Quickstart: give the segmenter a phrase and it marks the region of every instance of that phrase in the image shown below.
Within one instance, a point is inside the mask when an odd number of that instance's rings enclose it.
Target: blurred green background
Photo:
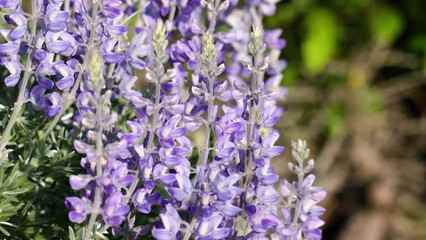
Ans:
[[[281,143],[289,147],[291,139],[303,138],[307,139],[316,162],[317,185],[323,186],[328,192],[328,197],[322,205],[327,208],[323,239],[360,240],[371,240],[394,239],[409,240],[426,239],[426,118],[426,1],[418,0],[393,1],[365,0],[288,0],[279,2],[275,16],[265,19],[267,28],[282,28],[287,44],[282,56],[288,61],[288,67],[284,72],[283,86],[289,86],[289,96],[279,104],[285,106],[286,112],[279,125],[283,137]],[[283,163],[290,161],[289,150],[283,157],[275,161],[278,172],[286,176],[288,171]]]

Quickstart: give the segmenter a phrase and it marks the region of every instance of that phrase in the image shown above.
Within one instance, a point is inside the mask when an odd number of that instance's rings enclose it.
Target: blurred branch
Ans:
[[[400,75],[396,77],[388,79],[385,84],[383,84],[378,88],[382,89],[381,93],[387,103],[392,103],[399,100],[401,98],[398,96],[394,96],[400,93],[426,84],[426,78],[423,71],[414,71],[404,74]]]

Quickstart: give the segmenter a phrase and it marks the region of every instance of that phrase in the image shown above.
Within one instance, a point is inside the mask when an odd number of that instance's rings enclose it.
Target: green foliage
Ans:
[[[69,126],[58,126],[52,134],[44,142],[40,139],[49,120],[41,113],[34,110],[28,103],[19,117],[14,129],[13,128],[10,148],[2,158],[0,165],[0,239],[42,240],[47,239],[67,239],[69,223],[67,216],[67,210],[64,203],[64,198],[72,194],[68,181],[68,176],[72,173],[81,171],[72,145],[74,136],[69,134]],[[5,94],[0,94],[0,119],[5,123],[9,117],[10,107],[16,97],[17,91],[7,89],[3,86],[0,91]],[[1,130],[6,126],[3,123]]]
[[[282,28],[287,45],[283,52],[283,57],[288,60],[288,67],[284,72],[283,84],[290,87],[290,93],[285,103],[286,116],[282,126],[286,127],[283,136],[286,142],[302,136],[316,142],[324,148],[316,150],[322,153],[325,161],[336,160],[323,177],[327,178],[333,170],[352,176],[350,170],[344,170],[345,164],[350,165],[358,157],[376,151],[386,160],[386,164],[397,162],[396,166],[411,165],[406,162],[407,154],[418,159],[418,164],[424,163],[424,151],[418,143],[425,138],[421,122],[424,115],[426,63],[426,49],[425,18],[426,1],[338,0],[290,0],[280,2],[276,16],[265,19],[267,28]],[[396,238],[407,239],[425,239],[424,225],[426,218],[419,209],[425,209],[423,189],[421,197],[412,197],[424,203],[413,207],[412,216],[406,213],[400,213],[397,218],[405,221],[411,218],[413,223],[406,223],[411,228],[403,234],[398,236],[388,233]],[[359,141],[363,143],[374,142],[373,131],[369,132],[370,128],[374,129],[377,136],[390,136],[399,147],[389,147],[388,143],[377,142],[356,148],[352,145]],[[326,225],[324,239],[334,239],[349,229],[342,229],[346,224]],[[368,179],[360,183],[369,188],[374,180]],[[343,196],[344,186],[335,191],[345,199],[349,196]],[[334,220],[340,208],[328,213]],[[355,151],[362,151],[364,147],[368,150],[359,155],[355,155]],[[401,126],[387,125],[400,120]],[[346,204],[337,200],[331,204]],[[344,212],[344,219],[352,218]],[[354,136],[367,138],[354,140]],[[404,143],[403,139],[409,139],[410,143]],[[414,177],[412,171],[406,174]],[[352,82],[362,82],[358,86]],[[411,132],[404,129],[416,129]]]
[[[305,23],[307,33],[302,44],[302,54],[304,63],[308,71],[313,73],[317,73],[322,70],[325,66],[336,54],[340,31],[338,21],[334,13],[326,9],[317,9],[308,14]]]
[[[369,23],[371,32],[376,39],[385,43],[389,43],[395,40],[396,37],[400,34],[403,29],[403,24],[404,26],[403,20],[399,12],[394,9],[388,7],[384,7],[372,12]]]
[[[21,202],[19,198],[24,194],[28,192],[34,188],[34,185],[28,181],[25,173],[19,171],[20,165],[18,164],[2,163],[0,171],[0,232],[6,236],[11,236],[7,228],[16,228],[15,224],[9,222],[10,218],[16,215],[19,210],[26,204]]]

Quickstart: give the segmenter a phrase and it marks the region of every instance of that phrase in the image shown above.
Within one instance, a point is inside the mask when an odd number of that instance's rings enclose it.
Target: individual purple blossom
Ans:
[[[173,198],[179,201],[183,201],[190,197],[193,190],[193,186],[191,181],[187,176],[180,174],[174,174],[174,175],[176,179],[176,187],[167,187],[167,190]]]
[[[270,211],[267,206],[263,205],[248,205],[247,204],[246,209],[248,215],[249,221],[251,224],[250,226],[253,230],[251,234],[253,235],[257,234],[258,235],[262,235],[267,232],[267,230],[272,228],[280,224],[281,224],[281,219]]]
[[[145,31],[141,31],[133,38],[131,43],[126,52],[126,59],[128,62],[130,67],[140,70],[144,69],[145,65],[146,67],[146,62],[142,59],[141,58],[145,57],[149,54],[148,53],[152,51],[152,49],[151,45],[147,44],[146,44],[145,40],[147,37],[147,32]]]
[[[93,176],[92,176],[88,174],[82,174],[80,175],[72,175],[69,180],[71,187],[74,190],[80,190],[85,188],[88,184],[90,182],[93,180]]]
[[[80,198],[76,197],[67,197],[65,201],[65,203],[70,210],[71,210],[69,214],[69,219],[73,222],[78,223],[82,223],[85,219],[89,211],[88,207]]]
[[[171,56],[172,60],[179,61],[179,62],[187,64],[188,68],[191,69],[195,69],[197,65],[197,61],[199,57],[198,52],[200,51],[201,45],[200,39],[197,37],[195,37],[190,40],[186,41],[182,40],[178,41],[173,45],[171,47]]]
[[[222,176],[224,175],[219,175],[216,179],[213,184],[214,184],[212,191],[216,199],[211,205],[216,208],[219,212],[226,216],[234,217],[241,212],[241,208],[238,207],[233,204],[234,200],[241,195],[244,191],[242,188],[235,186],[236,182],[240,180],[240,176],[238,174],[234,174],[227,177]]]
[[[9,87],[15,86],[19,81],[20,78],[21,68],[19,64],[16,62],[13,61],[9,62],[5,62],[4,64],[10,73],[10,75],[4,79],[5,85]]]
[[[54,32],[58,32],[62,31],[66,29],[69,15],[69,13],[65,11],[60,11],[60,4],[58,5],[51,4],[49,9],[46,13],[45,19],[44,19],[47,30]]]
[[[106,62],[109,63],[117,63],[121,61],[123,57],[123,56],[117,53],[114,53],[113,50],[116,45],[118,41],[118,40],[114,38],[112,39],[108,39],[102,43],[101,48],[103,52],[103,56]]]
[[[109,193],[114,192],[121,188],[129,186],[132,182],[134,178],[134,174],[128,174],[128,168],[127,164],[119,161],[113,160],[109,160],[103,170],[103,175],[97,178],[98,184],[103,186]]]
[[[152,232],[153,236],[157,239],[160,240],[168,240],[177,239],[178,236],[177,236],[180,230],[180,222],[181,220],[179,215],[175,208],[170,204],[165,205],[165,212],[161,213],[160,215],[162,226],[162,228],[158,228],[156,227]]]
[[[52,93],[46,95],[47,100],[48,98],[48,103],[49,107],[45,110],[46,114],[48,117],[52,117],[56,115],[61,111],[62,105],[62,104],[64,101],[60,95],[56,92],[52,92]]]
[[[208,239],[224,239],[228,236],[230,232],[229,228],[225,227],[226,221],[224,221],[224,217],[218,213],[214,213],[211,215],[203,218],[199,224],[197,231],[197,236],[198,234],[199,239],[207,240]]]
[[[106,222],[112,226],[117,226],[121,224],[126,218],[127,215],[130,210],[130,206],[126,205],[123,205],[123,195],[119,192],[115,192],[110,196],[106,199],[105,204],[103,208],[102,215]]]
[[[121,0],[103,0],[102,3],[102,8],[104,15],[105,13],[106,20],[106,24],[103,25],[104,29],[103,29],[109,38],[109,34],[116,36],[122,35],[127,32],[127,27],[118,23],[121,18],[123,15],[123,13],[120,8],[123,4]]]
[[[46,40],[45,38],[47,49],[52,52],[60,54],[68,57],[72,55],[76,52],[77,48],[77,43],[74,37],[70,34],[66,32],[48,32],[46,35]]]
[[[138,189],[134,194],[132,200],[134,204],[137,211],[147,214],[151,212],[151,209],[152,205],[157,204],[160,198],[160,193],[157,193],[151,194],[153,189],[150,187],[145,187],[147,188]]]

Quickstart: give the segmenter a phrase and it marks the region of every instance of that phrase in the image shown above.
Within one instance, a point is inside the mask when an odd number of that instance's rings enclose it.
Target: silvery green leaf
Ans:
[[[55,150],[52,150],[48,152],[46,156],[50,158],[51,158],[59,151]]]
[[[70,226],[68,227],[69,233],[69,239],[72,240],[76,240],[75,233],[72,227]]]
[[[9,232],[1,226],[0,227],[0,232],[1,232],[5,235],[9,237],[10,236],[11,236]]]

